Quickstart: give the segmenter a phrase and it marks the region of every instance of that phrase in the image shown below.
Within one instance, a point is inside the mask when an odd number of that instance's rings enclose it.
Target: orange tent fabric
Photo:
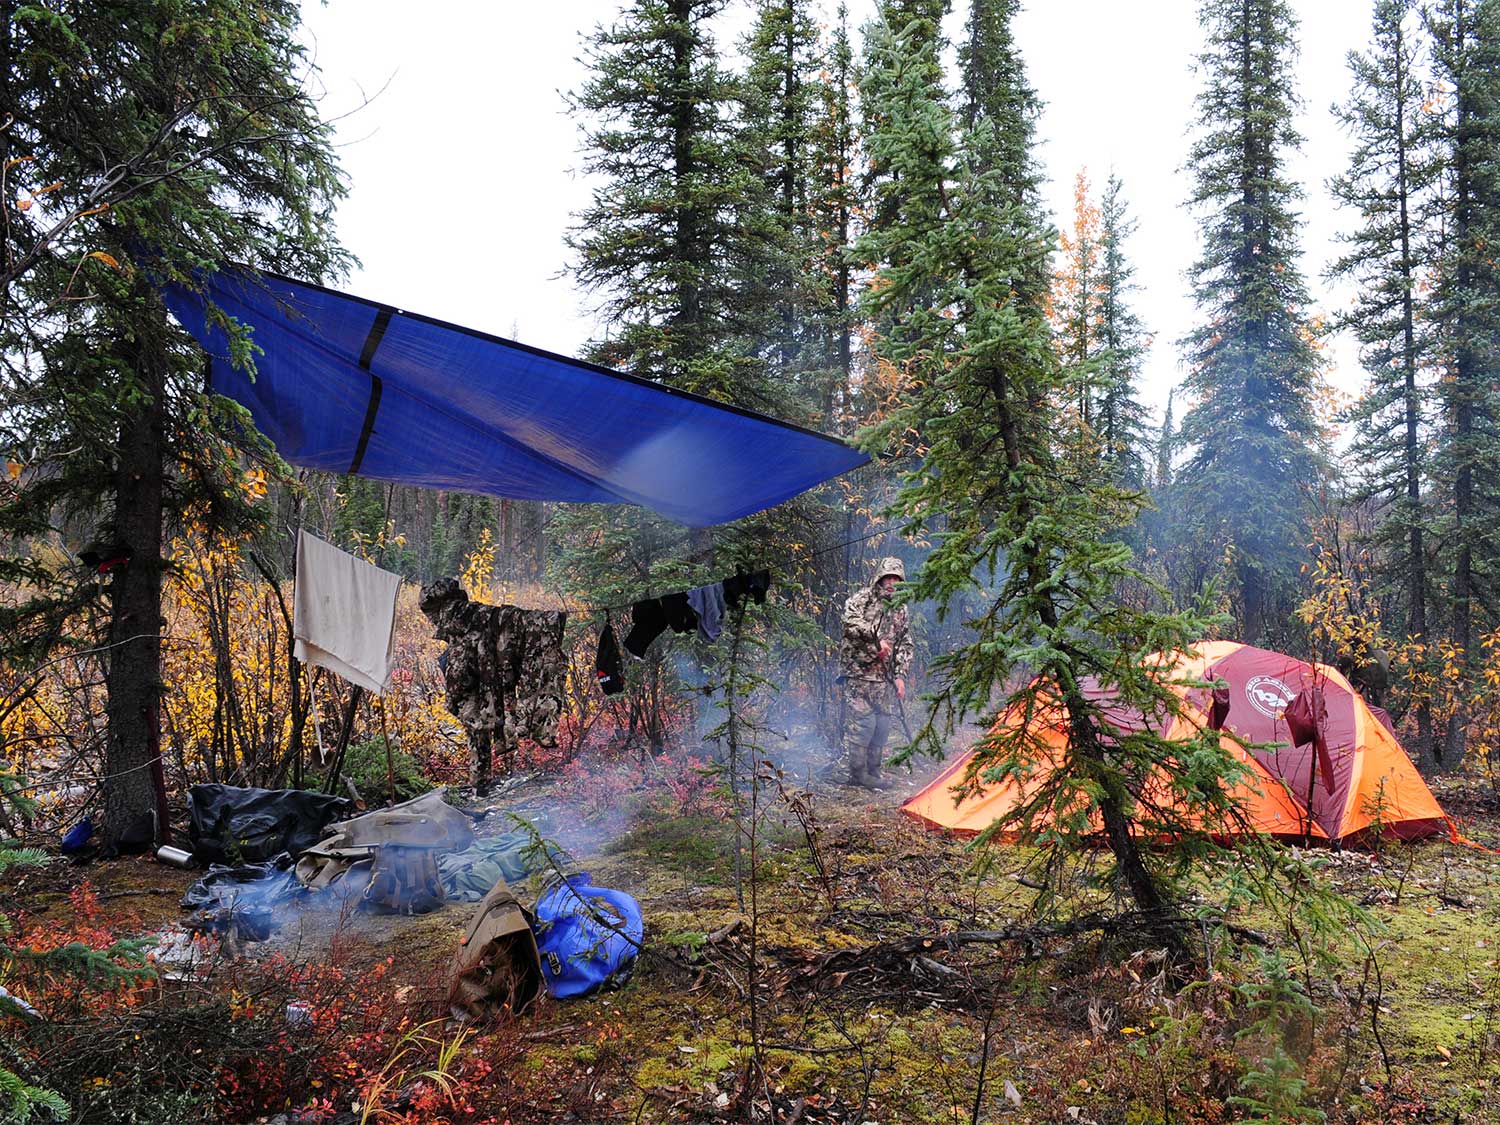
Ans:
[[[1369,831],[1378,818],[1381,831],[1409,840],[1442,833],[1458,840],[1457,832],[1398,741],[1335,668],[1232,642],[1203,642],[1171,660],[1169,678],[1227,682],[1230,700],[1219,745],[1248,768],[1248,781],[1235,786],[1231,795],[1243,815],[1246,831],[1343,841]],[[1008,780],[955,800],[955,787],[963,782],[975,754],[972,750],[948,765],[930,784],[901,807],[904,813],[930,826],[970,834],[982,832],[1036,788],[1049,765],[1044,759],[1026,784]],[[1186,739],[1209,726],[1213,697],[1206,688],[1175,688],[1183,702],[1180,715],[1165,717],[1165,737]],[[1064,715],[1042,715],[1038,733],[1041,744],[1060,753],[1066,746]],[[1160,804],[1173,800],[1164,779],[1146,781],[1140,799]],[[1123,730],[1162,723],[1116,712],[1108,720]],[[1229,732],[1267,748],[1246,750]],[[1096,690],[1089,693],[1108,711],[1107,695]],[[1312,725],[1296,719],[1312,714]],[[1019,721],[1007,714],[1000,723]]]

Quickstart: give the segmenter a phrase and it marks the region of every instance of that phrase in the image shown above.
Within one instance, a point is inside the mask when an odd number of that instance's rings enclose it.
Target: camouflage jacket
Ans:
[[[844,607],[841,658],[843,673],[848,679],[882,681],[906,675],[911,666],[913,651],[909,625],[909,613],[906,606],[892,607],[878,596],[872,587],[864,587],[849,597]],[[879,657],[881,640],[890,642],[891,659],[884,665]]]
[[[546,745],[555,745],[558,720],[561,714],[566,663],[562,642],[566,614],[555,611],[528,610],[509,605],[496,606],[472,602],[460,597],[424,600],[423,609],[434,623],[437,639],[447,642],[444,674],[449,709],[467,728],[501,735],[509,747],[522,737]]]

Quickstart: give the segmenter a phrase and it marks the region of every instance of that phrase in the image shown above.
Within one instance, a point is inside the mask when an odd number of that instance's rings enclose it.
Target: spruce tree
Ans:
[[[1375,7],[1370,49],[1349,55],[1354,93],[1335,113],[1356,140],[1349,169],[1329,184],[1337,200],[1358,215],[1359,225],[1344,238],[1348,248],[1329,273],[1357,284],[1357,296],[1335,325],[1352,330],[1359,342],[1368,385],[1350,414],[1357,430],[1347,455],[1358,481],[1350,499],[1376,505],[1380,593],[1397,614],[1411,642],[1429,645],[1426,527],[1431,517],[1424,493],[1428,478],[1427,433],[1430,389],[1423,385],[1423,370],[1430,357],[1429,325],[1420,306],[1422,275],[1432,254],[1430,219],[1437,167],[1432,158],[1429,115],[1424,107],[1424,61],[1418,43],[1414,0],[1379,0]],[[1419,752],[1426,753],[1432,740],[1430,706],[1418,703]]]
[[[781,390],[795,420],[832,432],[849,428],[854,360],[849,241],[859,202],[855,130],[852,112],[853,58],[843,6],[828,34],[820,36],[810,0],[759,0],[754,26],[745,44],[746,69],[742,89],[739,140],[744,159],[757,169],[758,193],[741,201],[742,225],[759,233],[742,262],[744,299],[764,304],[769,315],[763,340],[748,341],[767,361],[767,378]],[[842,606],[850,581],[852,541],[865,529],[855,521],[866,472],[842,479],[782,507],[764,530],[791,577],[811,590],[813,615],[821,618],[822,629],[806,636],[837,637]],[[820,702],[836,697],[837,647],[824,640],[812,664]],[[824,711],[825,726],[835,735],[833,713]]]
[[[921,91],[924,98],[941,98],[944,78],[940,55],[944,43],[941,30],[942,17],[948,9],[947,0],[880,0],[875,21],[865,29],[864,57],[859,80],[862,137],[869,138],[890,130],[892,123],[885,115],[890,108],[875,94],[869,83],[883,80],[875,72],[881,65],[871,46],[876,36],[898,37],[908,44],[914,58],[905,78],[914,93]],[[866,166],[864,187],[870,204],[866,226],[874,231],[899,219],[905,194],[901,168],[893,167],[879,146],[865,145]]]
[[[1432,310],[1438,363],[1443,367],[1443,419],[1439,468],[1447,498],[1444,535],[1453,559],[1448,577],[1450,634],[1465,679],[1474,676],[1479,660],[1478,632],[1482,625],[1481,606],[1494,603],[1500,571],[1500,411],[1495,384],[1500,367],[1500,272],[1495,263],[1495,247],[1500,244],[1500,5],[1492,0],[1444,0],[1430,16],[1437,73],[1449,94],[1438,124],[1438,146],[1443,175],[1437,291]],[[1455,764],[1463,755],[1467,714],[1461,706],[1450,716],[1438,760]]]
[[[820,253],[810,205],[813,192],[813,130],[818,98],[817,28],[804,0],[760,0],[754,26],[744,45],[747,66],[742,88],[738,140],[743,157],[758,173],[747,185],[753,192],[737,202],[741,228],[754,230],[758,244],[742,257],[741,299],[764,305],[767,320],[762,339],[750,341],[763,351],[775,381],[796,392],[807,408],[819,402],[825,379],[817,342],[809,336],[811,313],[825,293],[812,266]]]
[[[721,66],[710,25],[726,0],[635,0],[613,26],[596,30],[585,56],[591,75],[571,101],[584,126],[585,170],[600,180],[570,239],[578,281],[600,299],[599,313],[609,330],[589,350],[593,360],[741,406],[767,407],[761,362],[740,345],[759,328],[758,307],[746,309],[734,284],[747,233],[739,224],[736,203],[755,192],[753,170],[740,162],[729,112],[737,97],[736,84]]]
[[[1058,350],[1070,385],[1065,397],[1076,416],[1076,433],[1069,444],[1078,456],[1091,457],[1098,453],[1096,436],[1093,431],[1097,373],[1102,343],[1100,336],[1101,319],[1099,209],[1091,197],[1086,171],[1080,171],[1075,178],[1073,222],[1060,236],[1059,268],[1053,280],[1052,316]]]
[[[1101,348],[1096,376],[1097,400],[1094,417],[1105,463],[1115,479],[1130,489],[1146,489],[1148,482],[1147,460],[1151,443],[1146,435],[1147,413],[1136,394],[1141,362],[1149,343],[1146,330],[1130,304],[1134,272],[1123,245],[1137,225],[1129,216],[1120,180],[1112,174],[1107,182],[1100,207],[1099,315]]]
[[[3,135],[5,163],[37,193],[6,225],[3,443],[10,458],[25,468],[0,515],[7,536],[60,535],[60,520],[72,513],[92,522],[101,548],[128,561],[112,569],[103,590],[108,623],[101,638],[109,714],[102,771],[105,848],[142,837],[160,806],[161,596],[165,531],[186,516],[218,528],[253,524],[233,446],[255,446],[244,412],[203,392],[201,353],[169,319],[154,287],[163,279],[196,286],[222,262],[243,262],[318,281],[339,270],[345,260],[331,234],[330,211],[343,190],[326,127],[304,85],[309,61],[298,37],[299,7],[289,0],[247,6],[234,0],[4,4],[3,99],[11,119]],[[63,614],[87,603],[103,586],[21,557],[7,569]],[[63,635],[47,604],[31,604],[5,640]],[[238,358],[251,378],[254,347],[236,331]]]
[[[781,108],[774,72],[762,67],[756,90],[724,70],[711,27],[726,0],[633,0],[611,26],[596,29],[584,54],[591,73],[571,99],[584,134],[585,168],[599,183],[572,232],[573,274],[598,300],[603,330],[587,352],[597,362],[746,408],[801,421],[815,421],[810,396],[800,396],[801,378],[782,383],[771,376],[777,364],[800,365],[799,295],[766,284],[770,277],[797,279],[797,243],[779,217],[777,187],[764,172],[785,162],[795,198],[806,157],[803,137],[794,125],[753,152],[746,129],[747,111],[768,127]],[[754,517],[714,531],[688,532],[640,509],[611,506],[559,510],[551,523],[556,578],[565,589],[596,605],[628,604],[644,596],[692,587],[753,556],[763,566],[784,542],[768,517]],[[663,645],[657,645],[639,675],[643,689],[628,696],[632,728],[659,750],[665,736],[664,717],[676,703]],[[805,27],[796,21],[761,25],[765,41],[804,50]],[[803,93],[794,81],[791,115],[796,119]]]
[[[1301,141],[1292,122],[1298,103],[1292,90],[1297,20],[1285,0],[1205,0],[1199,11],[1207,42],[1199,61],[1205,82],[1197,101],[1199,136],[1189,154],[1196,185],[1189,201],[1202,215],[1203,251],[1190,273],[1202,323],[1184,339],[1189,369],[1184,385],[1194,400],[1182,419],[1180,441],[1191,450],[1180,476],[1180,509],[1202,545],[1216,555],[1234,546],[1241,634],[1252,643],[1288,617],[1285,597],[1305,537],[1302,490],[1313,485],[1320,471],[1319,434],[1311,403],[1315,360],[1302,313],[1308,298],[1297,260],[1297,188],[1285,178],[1284,160]]]
[[[822,296],[813,310],[811,331],[823,341],[828,377],[823,398],[822,428],[833,433],[849,405],[850,385],[854,367],[851,256],[849,252],[855,215],[862,203],[855,161],[858,144],[853,108],[854,59],[848,31],[847,6],[840,3],[836,23],[823,45],[823,67],[818,80],[811,141],[814,188],[809,204],[818,257],[812,272],[823,279]]]
[[[1061,235],[1060,267],[1055,278],[1052,313],[1058,347],[1070,386],[1066,397],[1076,413],[1079,435],[1074,443],[1079,455],[1094,458],[1111,478],[1131,488],[1146,488],[1146,414],[1136,397],[1135,386],[1145,345],[1145,332],[1128,301],[1133,271],[1122,246],[1134,225],[1127,215],[1118,180],[1111,176],[1102,199],[1095,203],[1085,171],[1076,178],[1073,225]]]
[[[965,39],[959,48],[961,113],[963,127],[972,131],[982,121],[993,123],[994,148],[985,158],[989,166],[988,190],[997,190],[1001,205],[1011,205],[1039,213],[1044,209],[1041,197],[1042,172],[1034,152],[1035,127],[1042,105],[1027,80],[1023,63],[1013,37],[1012,22],[1022,6],[1020,0],[971,0]],[[1049,283],[1045,272],[1024,279],[1028,296]]]
[[[1154,477],[1154,486],[1159,490],[1166,490],[1173,484],[1177,434],[1174,418],[1174,408],[1175,388],[1170,391],[1156,445],[1156,465]]]
[[[1175,747],[1154,736],[1119,738],[1098,702],[1109,696],[1153,714],[1173,707],[1171,693],[1139,661],[1140,653],[1185,645],[1204,625],[1198,620],[1128,610],[1115,597],[1117,584],[1134,579],[1129,549],[1114,537],[1139,506],[1094,468],[1085,474],[1057,456],[1055,438],[1066,379],[1049,337],[1046,288],[1031,290],[1024,279],[1045,276],[1054,235],[1040,213],[1006,193],[1000,153],[1016,151],[1017,138],[997,135],[1003,121],[984,116],[964,130],[930,79],[936,44],[877,24],[868,31],[864,93],[882,127],[866,138],[872,156],[902,184],[902,207],[858,242],[860,258],[880,264],[863,300],[872,319],[892,326],[876,343],[883,356],[913,372],[911,385],[893,412],[864,436],[872,451],[920,443],[924,454],[906,475],[895,506],[912,531],[937,529],[935,548],[909,586],[909,596],[934,600],[943,615],[971,597],[982,605],[964,620],[969,640],[935,659],[936,705],[917,741],[940,753],[948,720],[1061,708],[1071,737],[1035,797],[991,829],[1056,843],[1052,856],[1082,851],[1097,813],[1115,861],[1120,886],[1142,912],[1147,928],[1178,957],[1187,949],[1173,910],[1171,878],[1192,848],[1150,855],[1137,845],[1133,822],[1147,835],[1169,831],[1139,799],[1139,779],[1180,753],[1193,767],[1168,771],[1193,809],[1227,816],[1223,782],[1232,769],[1216,746]],[[1030,775],[1052,754],[1029,724],[989,726],[963,783],[972,788]],[[1021,75],[1019,58],[995,73]],[[1047,809],[1066,813],[1048,824]]]

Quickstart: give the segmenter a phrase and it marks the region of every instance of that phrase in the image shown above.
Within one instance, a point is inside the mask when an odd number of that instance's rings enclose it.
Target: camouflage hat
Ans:
[[[874,581],[879,582],[883,577],[893,576],[903,581],[907,578],[902,560],[896,557],[887,557],[882,559],[876,571]]]

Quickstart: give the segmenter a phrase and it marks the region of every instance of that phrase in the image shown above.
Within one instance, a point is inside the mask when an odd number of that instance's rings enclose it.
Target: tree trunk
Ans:
[[[159,711],[162,694],[160,632],[164,624],[161,611],[163,494],[165,479],[165,355],[154,325],[144,323],[131,347],[141,396],[128,407],[120,431],[120,450],[114,473],[114,534],[128,561],[114,570],[111,585],[111,615],[107,665],[108,721],[104,769],[102,846],[107,854],[144,848],[167,833],[165,789],[159,745]]]
[[[1131,820],[1126,811],[1124,799],[1106,785],[1099,806],[1108,846],[1115,859],[1119,874],[1134,903],[1143,916],[1147,929],[1163,945],[1172,964],[1187,965],[1194,958],[1183,936],[1180,918],[1172,903],[1168,901],[1143,861],[1138,841],[1131,831]],[[1061,684],[1064,703],[1069,715],[1070,743],[1080,756],[1108,770],[1112,769],[1100,739],[1097,720],[1076,682]]]
[[[1474,407],[1482,374],[1469,335],[1472,327],[1461,316],[1453,363],[1452,393],[1454,403],[1452,448],[1458,452],[1453,501],[1457,549],[1452,586],[1452,641],[1458,653],[1463,687],[1468,687],[1474,667],[1472,647],[1474,502]],[[1456,288],[1467,302],[1474,279],[1470,262],[1474,196],[1473,172],[1470,157],[1474,94],[1461,83],[1457,93],[1457,132],[1454,165],[1454,243],[1458,257]],[[1439,763],[1447,768],[1457,767],[1464,753],[1468,711],[1461,702],[1448,720],[1440,755],[1434,751]],[[1463,51],[1467,32],[1460,7],[1453,38]]]
[[[1427,644],[1425,551],[1421,513],[1420,406],[1417,383],[1417,350],[1415,334],[1415,288],[1417,284],[1417,264],[1414,258],[1410,211],[1410,163],[1406,130],[1403,63],[1404,42],[1399,23],[1395,26],[1398,37],[1394,54],[1396,69],[1396,134],[1402,292],[1402,358],[1404,382],[1404,439],[1403,450],[1408,517],[1408,634],[1416,643]],[[1418,760],[1430,760],[1434,750],[1430,701],[1422,700],[1417,705],[1418,744],[1416,748]]]

